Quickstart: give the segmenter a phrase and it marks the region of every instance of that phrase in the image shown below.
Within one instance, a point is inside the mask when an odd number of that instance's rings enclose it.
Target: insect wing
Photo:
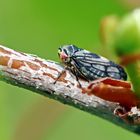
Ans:
[[[123,68],[111,61],[103,57],[96,54],[90,52],[86,50],[82,50],[75,53],[72,58],[73,60],[73,64],[76,68],[77,72],[80,73],[81,76],[86,77],[86,79],[93,80],[100,78],[107,77],[111,77],[117,79],[121,79],[126,80],[127,77],[125,72],[124,72]]]

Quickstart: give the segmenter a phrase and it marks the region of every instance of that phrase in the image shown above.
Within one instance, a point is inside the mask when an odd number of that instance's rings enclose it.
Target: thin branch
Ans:
[[[78,83],[75,78],[75,77],[70,71],[66,70],[58,80],[54,85],[54,83],[57,78],[62,71],[64,71],[64,67],[60,65],[60,64],[56,62],[43,59],[40,58],[34,55],[18,52],[0,45],[0,79],[16,86],[25,88],[48,97],[52,98],[61,102],[65,104],[71,105],[77,108],[96,115],[120,126],[138,134],[140,134],[140,111],[135,107],[130,110],[124,118],[119,117],[118,115],[114,114],[114,110],[115,110],[120,107],[118,103],[117,103],[106,101],[93,95],[89,95],[85,93],[84,92],[83,88],[79,88]],[[86,87],[90,84],[89,83],[81,79],[80,78],[80,82],[82,86],[82,87]],[[127,120],[130,118],[131,122]]]

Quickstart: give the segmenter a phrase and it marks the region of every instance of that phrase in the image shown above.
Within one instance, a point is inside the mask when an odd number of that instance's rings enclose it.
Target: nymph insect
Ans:
[[[120,80],[125,80],[127,79],[127,75],[123,68],[119,65],[118,65],[111,61],[103,57],[96,54],[90,52],[86,50],[79,48],[74,45],[66,45],[61,47],[60,47],[58,51],[58,54],[61,60],[66,66],[66,67],[72,71],[72,72],[76,77],[78,80],[78,77],[81,77],[88,81],[92,81],[100,78],[109,77]]]

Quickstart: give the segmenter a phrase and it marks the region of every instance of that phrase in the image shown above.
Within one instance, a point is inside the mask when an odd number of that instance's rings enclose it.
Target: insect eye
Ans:
[[[58,56],[60,57],[62,50],[60,47],[58,50]]]
[[[67,55],[68,55],[67,50],[68,49],[63,49],[63,52]]]
[[[58,54],[59,54],[63,51],[62,50],[60,47],[58,50]]]

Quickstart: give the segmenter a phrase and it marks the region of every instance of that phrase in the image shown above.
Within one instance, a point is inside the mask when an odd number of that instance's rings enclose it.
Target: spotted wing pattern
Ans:
[[[71,63],[74,67],[79,76],[81,76],[88,80],[94,80],[100,78],[106,77],[110,77],[116,79],[126,80],[127,78],[127,76],[123,68],[122,67],[107,59],[103,57],[96,54],[90,52],[86,50],[82,50],[82,49],[79,51],[75,51],[77,52],[73,53],[72,58],[71,56],[72,60]]]

